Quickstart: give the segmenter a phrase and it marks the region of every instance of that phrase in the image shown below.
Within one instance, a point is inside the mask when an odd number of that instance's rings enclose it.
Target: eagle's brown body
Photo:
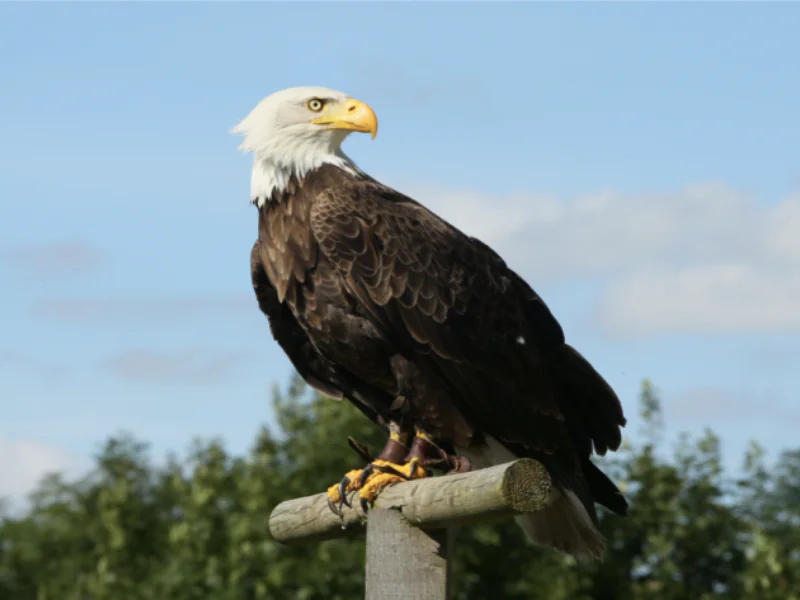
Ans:
[[[251,256],[253,283],[261,309],[268,316],[273,334],[301,375],[311,385],[329,396],[349,398],[378,423],[409,417],[448,451],[480,449],[491,436],[515,455],[536,458],[548,468],[556,484],[575,493],[595,521],[595,501],[623,514],[628,506],[614,485],[590,462],[590,454],[618,449],[625,420],[617,396],[587,361],[565,342],[561,327],[538,295],[486,245],[464,234],[416,202],[362,174],[354,175],[328,164],[289,184],[284,192],[274,192],[259,209],[259,236]]]

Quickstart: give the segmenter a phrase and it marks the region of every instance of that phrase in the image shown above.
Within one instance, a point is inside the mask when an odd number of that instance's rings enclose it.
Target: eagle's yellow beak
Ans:
[[[360,101],[353,99],[349,99],[343,105],[339,105],[331,108],[330,112],[321,117],[311,120],[313,124],[327,125],[333,129],[342,129],[360,132],[371,133],[372,140],[376,137],[378,124],[376,114],[370,106]]]

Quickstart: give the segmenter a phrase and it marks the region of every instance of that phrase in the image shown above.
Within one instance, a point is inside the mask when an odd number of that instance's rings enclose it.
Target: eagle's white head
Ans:
[[[353,131],[371,133],[373,140],[377,132],[377,117],[369,106],[338,91],[321,87],[295,87],[274,93],[262,100],[231,132],[245,137],[239,149],[255,154],[251,185],[251,201],[260,206],[276,190],[283,191],[292,175],[299,178],[324,164],[333,164],[355,173],[357,169],[354,164],[341,150],[341,143]]]

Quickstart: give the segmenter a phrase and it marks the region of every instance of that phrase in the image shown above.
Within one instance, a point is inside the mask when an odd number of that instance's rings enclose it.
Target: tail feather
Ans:
[[[601,558],[605,549],[605,540],[596,527],[596,514],[590,497],[583,503],[575,491],[562,487],[557,487],[544,507],[536,512],[518,516],[514,518],[533,544],[552,548],[580,559]],[[484,468],[513,461],[519,458],[502,444],[493,438],[487,437],[485,446],[456,450],[469,458],[475,468]]]
[[[605,540],[596,527],[577,495],[570,490],[556,490],[547,506],[537,512],[514,517],[517,523],[533,543],[555,549],[580,559],[599,559],[603,557],[606,545]]]
[[[608,450],[617,450],[621,443],[621,429],[626,423],[621,404],[614,390],[581,354],[569,345],[564,344],[548,356],[548,366],[552,379],[553,388],[570,429],[580,466],[562,456],[552,455],[539,455],[525,446],[512,443],[508,446],[487,435],[485,445],[457,451],[468,457],[475,467],[480,468],[506,463],[525,455],[540,460],[550,474],[554,489],[546,505],[540,511],[517,516],[516,520],[532,543],[552,548],[579,558],[602,558],[607,544],[598,529],[596,502],[618,514],[626,516],[628,509],[627,501],[616,486],[590,459],[592,451],[603,456]]]

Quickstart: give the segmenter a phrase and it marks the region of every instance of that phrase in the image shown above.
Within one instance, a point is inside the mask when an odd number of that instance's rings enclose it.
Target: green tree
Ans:
[[[749,529],[746,567],[742,575],[743,586],[749,596],[767,600],[800,600],[800,506],[800,450],[782,452],[771,474],[764,463],[764,451],[758,444],[752,443],[747,453],[744,466],[745,476],[739,483],[742,499],[741,508],[742,518],[747,520]]]
[[[126,435],[109,439],[96,457],[94,471],[71,483],[56,475],[45,478],[31,498],[29,511],[22,516],[0,511],[0,600],[132,600],[157,598],[218,600],[349,599],[363,596],[364,540],[357,538],[289,548],[276,543],[269,535],[268,515],[281,500],[321,492],[346,470],[361,464],[345,440],[349,434],[376,450],[382,443],[380,431],[349,404],[311,394],[296,378],[284,393],[275,392],[276,428],[262,428],[246,456],[232,457],[218,440],[196,441],[183,458],[171,457],[159,466],[152,461],[146,445]],[[680,438],[676,453],[666,457],[663,448],[663,414],[655,387],[645,382],[638,402],[644,427],[637,444],[625,443],[620,452],[601,461],[627,495],[632,507],[626,520],[601,512],[601,528],[609,543],[604,562],[579,564],[574,559],[532,546],[512,521],[457,529],[453,559],[454,598],[461,600],[493,598],[509,600],[697,600],[726,599],[800,600],[800,507],[800,451],[786,451],[770,470],[758,445],[753,445],[745,458],[744,476],[737,481],[725,475],[720,458],[720,440],[710,431],[698,439]]]

